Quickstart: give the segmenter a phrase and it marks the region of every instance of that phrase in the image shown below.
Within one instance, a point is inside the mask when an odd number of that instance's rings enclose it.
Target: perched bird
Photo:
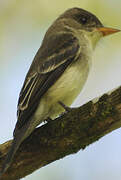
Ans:
[[[1,175],[7,170],[11,163],[17,150],[24,139],[28,137],[37,126],[45,120],[49,118],[53,119],[64,111],[63,105],[70,106],[81,91],[87,79],[91,65],[91,57],[97,43],[101,38],[105,36],[119,31],[120,30],[104,27],[103,25],[97,17],[91,13],[85,10],[78,8],[73,8],[66,11],[55,20],[46,33],[41,46],[38,51],[33,61],[27,74],[22,88],[20,94],[18,103],[17,120],[18,118],[13,134],[14,138],[11,146],[4,163],[1,171]]]

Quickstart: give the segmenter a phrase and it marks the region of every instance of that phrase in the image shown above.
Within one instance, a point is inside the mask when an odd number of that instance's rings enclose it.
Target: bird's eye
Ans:
[[[86,17],[82,17],[81,20],[82,24],[86,24],[87,22],[87,18]]]

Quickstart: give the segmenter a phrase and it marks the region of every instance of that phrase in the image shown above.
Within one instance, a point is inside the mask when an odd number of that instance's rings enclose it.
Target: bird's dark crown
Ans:
[[[62,18],[71,18],[78,22],[79,23],[84,27],[86,28],[87,26],[87,30],[89,28],[99,27],[103,27],[102,23],[100,21],[95,15],[83,9],[79,8],[72,8],[68,10],[59,17]]]

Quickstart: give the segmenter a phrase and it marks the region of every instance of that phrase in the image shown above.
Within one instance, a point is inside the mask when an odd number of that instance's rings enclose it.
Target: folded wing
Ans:
[[[63,34],[59,34],[55,37],[56,36],[49,37],[45,44],[44,40],[43,43],[41,47],[38,51],[27,75],[22,89],[20,93],[20,95],[18,103],[18,120],[15,127],[14,134],[26,124],[32,116],[36,110],[39,103],[40,103],[41,99],[41,98],[47,91],[58,79],[68,66],[74,61],[78,58],[79,52],[79,46],[78,39],[71,34],[67,33]]]

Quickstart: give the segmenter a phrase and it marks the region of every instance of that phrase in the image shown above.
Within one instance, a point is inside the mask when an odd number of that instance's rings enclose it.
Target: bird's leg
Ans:
[[[65,105],[63,102],[59,101],[58,102],[65,110],[67,112],[71,111],[71,108]]]
[[[46,122],[48,123],[52,121],[52,120],[49,116],[48,118],[43,121]]]

